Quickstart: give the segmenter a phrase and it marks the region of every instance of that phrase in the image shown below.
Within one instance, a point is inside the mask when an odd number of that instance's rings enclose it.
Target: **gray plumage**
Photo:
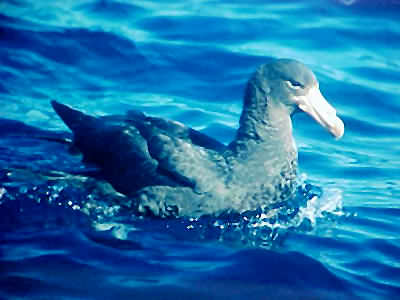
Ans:
[[[182,215],[189,216],[218,213],[228,210],[241,212],[267,206],[289,199],[294,193],[296,184],[297,152],[292,133],[292,125],[290,117],[299,107],[299,101],[309,94],[310,89],[315,88],[318,83],[313,73],[301,63],[293,60],[277,60],[258,68],[247,84],[240,124],[236,138],[227,146],[201,133],[176,122],[147,116],[139,112],[129,112],[125,116],[109,117],[92,117],[53,100],[52,105],[57,113],[74,133],[74,144],[82,153],[85,161],[96,164],[102,170],[102,176],[113,185],[115,189],[133,199],[134,210],[140,214],[150,214],[160,216]]]

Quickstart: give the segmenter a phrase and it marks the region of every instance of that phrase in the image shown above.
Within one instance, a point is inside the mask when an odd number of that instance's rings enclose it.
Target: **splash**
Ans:
[[[283,243],[288,233],[294,231],[309,232],[317,228],[319,224],[327,220],[331,220],[344,215],[342,205],[342,193],[340,189],[334,188],[322,188],[308,182],[305,173],[299,177],[297,192],[295,197],[291,201],[271,207],[261,208],[253,211],[249,211],[242,213],[235,213],[229,212],[214,216],[205,215],[199,218],[194,218],[166,221],[166,226],[171,232],[174,228],[174,234],[180,235],[179,231],[185,231],[190,239],[216,240],[227,243],[268,248],[277,247]]]
[[[61,225],[86,226],[91,223],[97,221],[106,221],[113,218],[119,212],[120,208],[117,202],[124,198],[119,194],[112,194],[107,188],[107,184],[104,186],[102,181],[95,180],[87,177],[79,176],[74,176],[60,172],[50,172],[46,174],[42,173],[38,174],[29,170],[13,169],[0,172],[1,177],[0,192],[0,210],[7,211],[6,218],[0,219],[0,227],[7,228],[23,227],[27,225],[48,227]]]
[[[65,224],[82,225],[100,232],[108,231],[117,240],[126,240],[132,231],[162,232],[190,240],[218,241],[249,246],[259,246],[267,248],[278,246],[284,242],[286,235],[292,231],[311,231],[316,228],[321,220],[339,217],[343,215],[342,201],[342,191],[336,188],[322,188],[308,182],[306,174],[302,174],[298,180],[298,186],[296,195],[292,200],[276,205],[242,213],[230,212],[225,212],[217,216],[211,215],[204,215],[198,218],[152,219],[137,217],[122,204],[129,200],[120,194],[108,192],[106,183],[85,177],[73,176],[61,176],[57,172],[57,176],[44,176],[41,183],[35,182],[29,185],[25,179],[23,183],[18,182],[9,173],[9,178],[14,179],[0,185],[0,207],[13,210],[12,219],[3,221],[1,225],[25,223],[30,221],[43,224],[47,227],[51,224]],[[24,173],[24,179],[28,176]]]

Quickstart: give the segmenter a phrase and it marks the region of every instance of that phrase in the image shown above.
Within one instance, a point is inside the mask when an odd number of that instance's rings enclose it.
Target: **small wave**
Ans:
[[[292,231],[310,231],[316,228],[320,220],[333,220],[345,214],[342,207],[342,191],[336,188],[327,188],[326,190],[307,182],[304,173],[299,179],[299,184],[295,198],[278,206],[270,207],[242,213],[226,213],[215,217],[205,216],[189,219],[184,224],[186,230],[193,232],[193,236],[199,236],[206,240],[219,240],[225,242],[250,246],[259,246],[268,248],[279,246],[284,240],[287,234]]]
[[[122,2],[113,1],[105,0],[100,0],[86,3],[77,7],[78,10],[82,10],[89,14],[93,14],[104,17],[106,20],[111,19],[117,19],[118,22],[122,18],[127,18],[138,15],[138,14],[146,12],[146,10],[139,6]]]
[[[284,240],[287,234],[292,231],[310,231],[316,228],[320,220],[336,218],[344,215],[342,207],[342,195],[339,189],[325,189],[308,183],[304,174],[300,177],[296,197],[282,204],[241,213],[225,212],[216,216],[206,215],[196,218],[156,219],[138,217],[123,204],[129,200],[124,196],[117,193],[107,183],[81,176],[75,176],[62,173],[50,173],[42,177],[42,182],[37,181],[30,185],[26,183],[26,172],[12,176],[8,175],[2,175],[13,179],[4,183],[0,188],[0,206],[11,211],[7,218],[0,223],[2,227],[39,224],[44,227],[59,224],[78,226],[82,224],[98,231],[110,231],[113,236],[120,240],[126,240],[130,232],[139,230],[144,231],[162,232],[190,240],[220,241],[239,245],[258,246],[269,248],[279,246]],[[22,176],[23,182],[19,183],[16,179],[17,175]]]

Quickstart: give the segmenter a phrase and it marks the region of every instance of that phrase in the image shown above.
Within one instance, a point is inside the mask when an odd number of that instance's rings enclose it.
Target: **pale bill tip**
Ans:
[[[336,117],[334,123],[329,129],[330,133],[337,139],[340,139],[344,134],[344,124],[342,120],[338,117]]]

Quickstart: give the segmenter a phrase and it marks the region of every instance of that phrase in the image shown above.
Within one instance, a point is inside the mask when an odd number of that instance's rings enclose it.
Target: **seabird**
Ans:
[[[83,160],[96,165],[104,178],[119,192],[131,199],[131,206],[137,214],[165,217],[172,216],[190,216],[194,217],[206,214],[217,214],[228,211],[242,212],[259,208],[267,208],[272,205],[286,201],[292,197],[296,188],[297,150],[292,133],[291,116],[297,112],[305,112],[335,137],[340,139],[344,132],[344,125],[334,109],[321,94],[316,77],[310,69],[300,62],[289,59],[278,59],[260,66],[248,81],[244,97],[243,108],[236,137],[228,146],[202,133],[177,122],[149,116],[137,111],[129,111],[125,116],[110,116],[96,117],[88,115],[53,100],[52,107],[74,134],[74,145],[83,155]]]

